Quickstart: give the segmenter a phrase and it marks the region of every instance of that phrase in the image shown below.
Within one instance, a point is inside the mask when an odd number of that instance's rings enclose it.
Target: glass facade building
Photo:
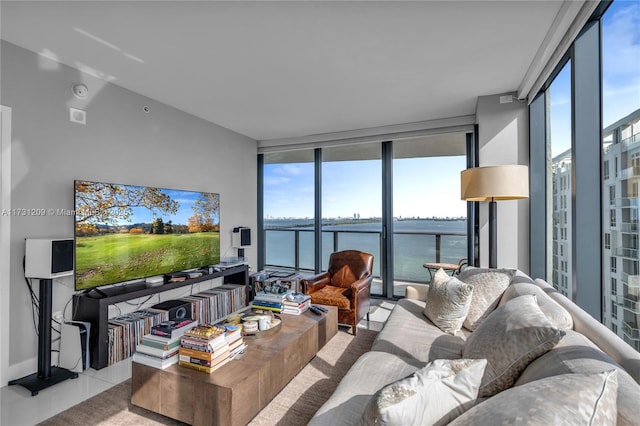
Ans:
[[[640,109],[604,129],[602,158],[603,164],[602,185],[603,237],[603,322],[635,349],[640,351],[640,254],[638,242],[640,233],[639,220],[639,212],[640,208],[638,188],[640,180]]]
[[[546,209],[546,221],[541,225],[532,223],[531,233],[544,232],[547,241],[530,249],[544,251],[547,256],[532,257],[532,270],[545,271],[547,279],[561,292],[613,331],[634,349],[640,351],[640,249],[639,245],[640,117],[640,2],[602,2],[580,32],[530,107],[532,178],[546,179],[546,194],[537,199],[532,198],[532,203],[544,202]],[[545,162],[533,161],[545,157]]]

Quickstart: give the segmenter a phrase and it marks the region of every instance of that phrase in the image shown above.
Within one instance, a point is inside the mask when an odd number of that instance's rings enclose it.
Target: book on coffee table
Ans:
[[[199,322],[189,319],[187,320],[173,320],[165,321],[152,327],[151,330],[151,334],[153,335],[171,339],[184,335],[186,331],[191,329],[198,325]]]

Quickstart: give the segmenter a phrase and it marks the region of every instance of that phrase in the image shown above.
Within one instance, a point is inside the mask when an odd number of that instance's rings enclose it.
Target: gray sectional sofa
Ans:
[[[558,330],[551,349],[533,359],[522,360],[524,371],[518,371],[513,383],[506,389],[488,397],[479,397],[455,414],[453,424],[497,424],[504,423],[539,424],[541,418],[556,424],[581,424],[575,414],[564,408],[563,398],[569,398],[573,403],[583,397],[581,386],[587,386],[584,381],[576,383],[570,381],[581,374],[590,378],[597,373],[610,372],[601,384],[613,379],[618,385],[612,389],[613,407],[604,408],[604,392],[596,395],[592,405],[600,404],[598,416],[592,415],[589,424],[639,425],[640,419],[640,355],[613,333],[544,281],[535,280],[516,270],[505,291],[498,294],[484,321],[488,321],[512,299],[529,294],[536,294],[533,299]],[[331,397],[317,412],[311,421],[310,425],[353,425],[385,422],[366,420],[372,399],[384,387],[416,373],[430,362],[439,359],[461,359],[465,353],[465,346],[474,333],[481,333],[480,327],[473,332],[463,328],[454,335],[444,332],[424,315],[428,286],[415,285],[407,287],[406,298],[399,300],[383,329],[378,335],[370,351],[361,356],[344,377]],[[500,347],[504,342],[498,341],[492,344]],[[559,385],[558,379],[568,378]]]

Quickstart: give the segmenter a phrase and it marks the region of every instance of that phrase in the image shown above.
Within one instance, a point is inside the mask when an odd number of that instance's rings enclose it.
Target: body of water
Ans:
[[[427,282],[429,275],[427,270],[422,267],[423,262],[436,262],[436,234],[458,234],[441,236],[441,262],[456,263],[467,255],[466,220],[404,220],[394,222],[393,232],[394,244],[394,276],[397,281]],[[308,220],[292,219],[290,220],[265,220],[266,238],[266,265],[290,267],[295,267],[295,238],[298,233],[300,252],[300,269],[314,270],[313,226]],[[380,222],[360,221],[361,222],[335,223],[324,225],[322,235],[322,263],[327,266],[329,255],[335,250],[356,249],[374,254],[374,276],[380,276],[380,258],[381,231],[382,227]]]

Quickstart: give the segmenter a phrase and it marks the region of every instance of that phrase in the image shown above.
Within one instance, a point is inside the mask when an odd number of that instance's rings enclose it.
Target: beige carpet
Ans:
[[[273,401],[254,418],[250,425],[255,426],[267,426],[304,425],[334,391],[340,380],[359,356],[370,349],[377,332],[359,328],[356,338],[341,330],[294,379],[276,396]],[[137,426],[148,425],[182,425],[183,423],[174,420],[134,406],[130,402],[131,392],[130,379],[41,423],[42,426],[97,425]]]

